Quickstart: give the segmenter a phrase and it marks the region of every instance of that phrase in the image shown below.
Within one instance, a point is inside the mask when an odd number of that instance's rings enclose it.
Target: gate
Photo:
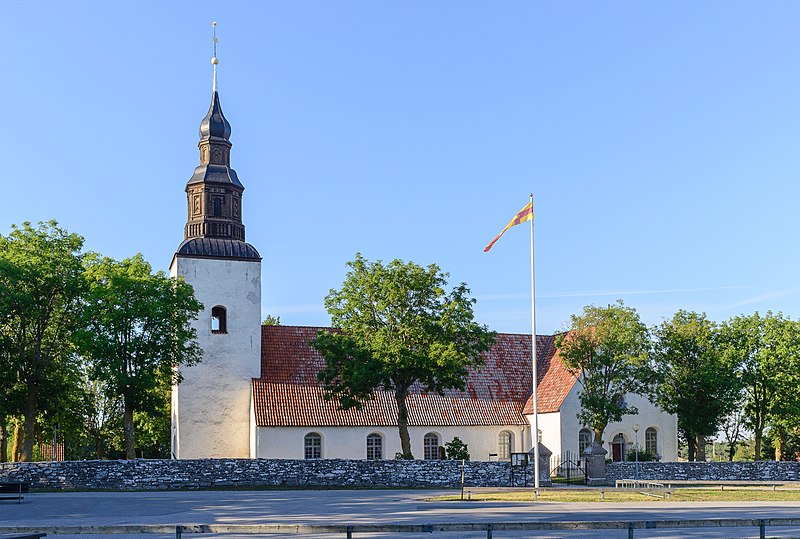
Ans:
[[[554,482],[573,484],[586,484],[586,467],[587,463],[586,459],[581,459],[579,454],[567,451],[559,455],[552,455],[550,463],[550,475]]]

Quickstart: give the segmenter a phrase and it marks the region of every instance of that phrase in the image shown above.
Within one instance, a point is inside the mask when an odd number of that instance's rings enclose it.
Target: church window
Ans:
[[[312,432],[306,435],[304,441],[304,459],[322,459],[322,438],[320,434]]]
[[[376,433],[372,433],[367,436],[366,443],[366,456],[368,460],[382,460],[382,446],[383,438],[380,434]]]
[[[579,455],[583,455],[586,450],[592,443],[592,432],[588,428],[584,428],[579,431],[578,438],[578,445]]]
[[[218,197],[216,197],[212,199],[212,216],[222,216],[222,199]]]
[[[648,427],[645,432],[645,451],[653,455],[657,455],[657,430],[653,427]]]
[[[439,456],[439,436],[434,433],[429,433],[424,436],[424,460],[438,460]]]
[[[212,308],[211,323],[211,329],[212,333],[221,334],[227,333],[226,310],[223,306],[216,306]]]
[[[498,458],[502,460],[506,460],[510,459],[512,450],[513,442],[513,434],[508,431],[501,431],[498,438]]]

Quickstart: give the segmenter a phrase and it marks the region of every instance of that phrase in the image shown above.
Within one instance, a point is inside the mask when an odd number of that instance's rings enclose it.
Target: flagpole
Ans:
[[[530,256],[531,278],[531,317],[532,333],[531,337],[532,347],[532,387],[534,415],[532,438],[534,453],[534,471],[535,475],[534,484],[534,488],[538,490],[540,487],[540,466],[538,414],[538,393],[537,389],[538,381],[535,311],[534,243],[534,219],[530,218]],[[533,211],[533,195],[531,192],[530,197],[531,211]]]

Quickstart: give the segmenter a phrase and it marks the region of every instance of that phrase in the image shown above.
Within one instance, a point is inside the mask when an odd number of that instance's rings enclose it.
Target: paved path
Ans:
[[[284,523],[303,524],[358,524],[369,523],[424,524],[456,522],[515,522],[581,520],[649,520],[727,518],[800,518],[800,502],[769,503],[755,502],[710,503],[662,502],[636,504],[624,503],[582,503],[426,502],[424,498],[454,491],[384,490],[346,490],[308,491],[229,491],[38,493],[29,494],[22,504],[6,501],[0,503],[0,526],[124,525],[129,524],[264,524]],[[636,530],[636,538],[715,537],[758,537],[757,529],[729,529],[719,530]],[[628,532],[612,530],[595,532],[494,532],[495,539],[506,537],[626,538]],[[446,539],[487,537],[483,532],[451,534],[404,534],[402,539]],[[800,530],[768,529],[768,536],[800,537]],[[359,539],[378,535],[358,535]],[[57,535],[62,539],[76,536]],[[209,538],[213,536],[202,535],[197,538]]]

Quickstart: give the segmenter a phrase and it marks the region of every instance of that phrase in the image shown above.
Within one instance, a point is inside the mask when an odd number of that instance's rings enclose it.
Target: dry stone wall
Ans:
[[[381,487],[459,487],[461,479],[461,461],[388,460],[378,461],[354,460],[204,459],[190,460],[153,460],[138,459],[129,461],[82,461],[15,463],[0,463],[0,481],[28,481],[33,488],[61,490],[173,490],[178,489],[279,487],[294,488]],[[465,463],[465,486],[510,486],[512,469],[508,462],[476,462]],[[520,485],[533,483],[533,466],[514,468],[515,484]]]
[[[756,462],[651,462],[639,463],[638,479],[642,480],[661,481],[677,480],[710,481],[800,481],[800,462],[777,461],[758,461]],[[636,466],[634,462],[607,463],[606,474],[607,483],[611,484],[620,479],[634,479],[636,475]]]

